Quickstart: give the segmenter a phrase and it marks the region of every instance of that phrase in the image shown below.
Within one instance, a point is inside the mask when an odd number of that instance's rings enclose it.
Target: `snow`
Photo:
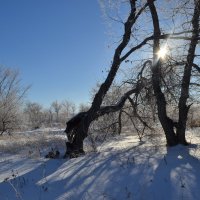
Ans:
[[[164,139],[159,136],[150,137],[141,143],[136,136],[128,134],[124,134],[108,140],[98,147],[98,152],[89,152],[84,156],[68,160],[66,159],[47,159],[42,156],[33,157],[23,151],[16,153],[1,153],[0,158],[0,200],[13,200],[17,199],[28,200],[94,200],[124,200],[128,199],[141,200],[170,200],[191,200],[199,199],[200,193],[200,139],[198,135],[199,130],[188,132],[190,141],[194,144],[187,147],[179,145],[175,147],[167,148],[165,145]]]

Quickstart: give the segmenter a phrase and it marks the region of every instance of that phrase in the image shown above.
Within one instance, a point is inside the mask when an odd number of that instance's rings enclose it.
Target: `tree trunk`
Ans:
[[[152,66],[152,79],[153,87],[156,99],[157,108],[158,112],[158,117],[164,131],[166,137],[167,145],[169,146],[173,146],[177,144],[177,140],[176,135],[174,129],[174,123],[172,119],[171,119],[167,116],[166,107],[166,102],[165,97],[160,87],[160,73],[158,72],[160,67],[160,61],[156,61],[158,62]]]
[[[80,154],[84,153],[83,148],[83,141],[87,136],[88,130],[91,122],[99,117],[109,113],[119,111],[124,105],[124,104],[130,95],[135,94],[133,93],[138,94],[145,85],[146,84],[142,81],[138,81],[135,88],[125,93],[121,98],[118,103],[114,105],[101,107],[93,116],[89,115],[89,111],[85,112],[82,112],[73,117],[72,119],[67,122],[67,127],[65,131],[67,133],[68,141],[66,144],[67,145],[67,149],[64,157],[70,156],[71,157],[75,157],[79,155]]]
[[[122,109],[121,109],[118,116],[118,133],[120,136],[122,129]]]
[[[156,99],[157,108],[158,112],[158,117],[159,119],[165,134],[167,142],[167,145],[172,146],[176,145],[177,144],[177,140],[176,135],[174,131],[174,124],[172,120],[167,116],[166,107],[166,102],[165,97],[161,89],[161,76],[160,69],[162,64],[160,58],[158,58],[157,52],[158,52],[160,48],[159,39],[161,34],[157,12],[154,3],[154,1],[150,0],[148,0],[149,4],[149,6],[153,22],[154,31],[153,50],[153,55],[152,74],[152,83],[154,92]]]
[[[197,43],[198,44],[199,28],[200,5],[200,1],[198,0],[199,1],[194,1],[195,6],[192,21],[192,28],[193,28],[192,32],[192,36],[189,48],[187,57],[187,61],[184,69],[184,73],[181,86],[181,96],[180,96],[178,108],[179,108],[179,117],[177,133],[178,141],[180,143],[186,145],[188,144],[185,137],[186,126],[188,113],[190,107],[191,106],[187,105],[187,100],[189,97],[189,89],[191,78],[191,73],[195,56],[195,51]]]
[[[120,57],[122,53],[123,50],[125,49],[129,42],[131,35],[132,31],[132,27],[136,20],[138,16],[137,14],[136,16],[136,0],[130,0],[129,3],[130,1],[131,10],[127,20],[124,25],[124,33],[122,41],[116,49],[115,52],[113,59],[112,65],[109,72],[107,77],[103,84],[100,87],[93,100],[91,107],[88,111],[86,115],[82,117],[78,126],[73,129],[75,137],[71,144],[72,149],[75,151],[80,151],[83,145],[83,141],[86,136],[87,138],[87,133],[91,122],[98,116],[98,112],[100,109],[101,104],[115,77],[120,65],[122,61]]]

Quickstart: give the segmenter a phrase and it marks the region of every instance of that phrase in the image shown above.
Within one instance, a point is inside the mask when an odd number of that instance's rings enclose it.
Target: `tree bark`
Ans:
[[[152,74],[152,82],[154,93],[155,94],[159,120],[163,128],[166,137],[167,145],[172,146],[176,145],[177,144],[177,140],[176,135],[174,131],[174,124],[172,120],[167,116],[166,107],[166,102],[165,97],[161,89],[161,74],[160,70],[162,63],[160,59],[157,54],[160,48],[160,39],[161,33],[159,23],[159,21],[156,8],[153,0],[148,0],[149,4],[149,6],[153,22],[154,31],[153,50],[153,55]]]
[[[194,1],[195,6],[192,21],[192,26],[193,30],[192,31],[192,36],[188,52],[187,59],[184,69],[184,72],[182,80],[181,89],[181,96],[180,96],[178,108],[179,108],[179,116],[178,127],[177,132],[178,142],[182,144],[187,145],[187,142],[185,137],[186,125],[188,113],[190,106],[191,105],[187,105],[187,100],[189,97],[189,89],[191,78],[191,73],[195,56],[195,50],[198,43],[199,30],[200,2],[199,0],[195,0],[197,1]]]

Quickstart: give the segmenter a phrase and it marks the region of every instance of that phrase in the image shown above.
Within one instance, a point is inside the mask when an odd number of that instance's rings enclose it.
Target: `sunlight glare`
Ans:
[[[165,46],[161,48],[160,49],[157,54],[158,56],[158,58],[164,59],[165,58],[168,51],[167,47]]]

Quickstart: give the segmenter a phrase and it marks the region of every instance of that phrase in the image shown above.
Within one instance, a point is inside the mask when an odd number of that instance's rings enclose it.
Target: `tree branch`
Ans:
[[[105,106],[101,107],[99,111],[97,112],[97,116],[96,116],[97,118],[105,114],[107,114],[111,112],[115,112],[119,110],[123,107],[125,102],[130,96],[131,95],[135,93],[136,94],[137,94],[142,90],[145,85],[144,81],[139,80],[137,83],[135,88],[125,93],[121,98],[117,104],[109,106]]]
[[[193,63],[193,67],[200,73],[200,68],[197,64]]]
[[[120,58],[121,62],[125,60],[134,52],[142,47],[148,43],[146,42],[156,39],[166,39],[170,40],[168,39],[184,40],[191,40],[191,37],[186,37],[184,36],[174,37],[185,33],[191,33],[191,31],[184,31],[182,32],[175,33],[169,34],[163,34],[159,36],[156,36],[152,35],[144,39],[141,43],[134,47],[129,50],[125,55]],[[197,40],[200,40],[200,37],[196,37]]]

